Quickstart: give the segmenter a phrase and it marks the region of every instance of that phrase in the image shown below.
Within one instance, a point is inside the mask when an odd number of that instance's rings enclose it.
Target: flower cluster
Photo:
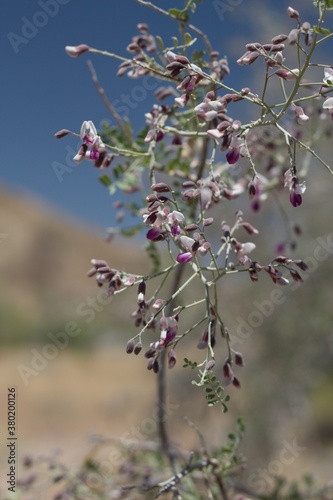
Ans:
[[[166,57],[169,62],[165,68],[170,72],[170,77],[175,78],[181,74],[185,71],[186,75],[182,77],[181,81],[176,90],[183,91],[183,94],[179,97],[175,98],[175,103],[180,107],[184,107],[188,102],[191,94],[195,89],[204,76],[201,69],[196,64],[191,64],[189,60],[186,56],[178,55],[171,51],[166,52]]]
[[[78,152],[73,159],[74,162],[80,163],[83,159],[87,159],[93,162],[95,167],[100,168],[106,168],[110,165],[113,158],[113,154],[107,154],[105,146],[97,132],[96,128],[92,121],[83,121],[80,132],[80,137],[83,142]]]
[[[135,281],[135,277],[132,275],[126,274],[116,269],[110,268],[105,260],[97,259],[92,259],[90,263],[94,266],[87,272],[87,277],[95,277],[97,284],[100,287],[107,285],[108,291],[108,295],[111,296],[116,292],[120,290],[122,286],[128,287],[133,285]]]
[[[84,121],[81,126],[80,133],[80,138],[82,143],[77,153],[73,159],[74,162],[79,163],[85,159],[93,162],[95,167],[102,169],[109,167],[114,158],[113,154],[107,152],[105,145],[98,134],[95,126],[92,121]],[[68,129],[62,129],[55,134],[56,139],[62,138],[71,133]]]
[[[299,184],[298,178],[296,172],[294,168],[290,168],[285,172],[284,181],[284,186],[289,188],[290,194],[290,201],[293,206],[296,207],[300,206],[302,203],[302,195],[306,189],[306,185],[305,181]]]
[[[117,76],[120,77],[126,74],[131,78],[139,78],[149,74],[149,70],[144,64],[146,60],[145,51],[150,54],[156,50],[155,38],[149,33],[149,26],[145,23],[139,23],[137,26],[139,34],[132,37],[131,43],[127,46],[127,50],[132,54],[136,54],[133,59],[133,61],[127,60],[121,63],[118,69]]]

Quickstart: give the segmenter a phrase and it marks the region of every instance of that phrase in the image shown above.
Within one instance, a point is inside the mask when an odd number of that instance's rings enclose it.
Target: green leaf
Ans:
[[[228,408],[223,402],[221,406],[223,413],[227,413],[228,412]]]
[[[189,45],[192,40],[192,37],[190,33],[186,32],[184,35],[184,39],[186,46],[188,43]]]
[[[203,50],[197,51],[199,50],[194,50],[192,54],[191,61],[199,66],[203,66],[204,59],[205,53]]]
[[[164,49],[164,44],[163,40],[159,35],[155,35],[155,38],[157,42],[157,44],[160,50],[163,51]]]
[[[105,174],[99,177],[99,181],[105,186],[108,187],[112,185],[112,181],[108,175]]]
[[[314,32],[319,34],[328,35],[331,33],[329,29],[320,27],[316,25],[314,26],[313,27]]]
[[[179,45],[179,41],[178,41],[177,37],[173,36],[171,37],[175,48],[176,47]]]
[[[169,14],[171,15],[180,21],[185,22],[185,23],[189,20],[189,16],[186,10],[181,10],[173,8],[169,9]]]

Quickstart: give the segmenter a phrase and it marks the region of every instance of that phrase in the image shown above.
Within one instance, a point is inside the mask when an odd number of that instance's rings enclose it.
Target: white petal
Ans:
[[[324,75],[325,75],[323,80],[326,85],[333,85],[333,69],[331,68],[324,68]]]
[[[329,98],[323,103],[323,108],[326,109],[332,109],[333,107],[333,97]]]
[[[77,163],[83,162],[81,161],[84,159],[84,155],[78,154],[77,154],[73,157],[73,161]]]
[[[215,128],[216,129],[211,129],[207,131],[207,134],[214,139],[219,140],[223,135],[219,130]]]
[[[252,252],[256,247],[256,245],[252,242],[247,242],[243,244],[242,245],[242,249],[245,254]]]
[[[185,248],[190,250],[192,247],[194,243],[194,239],[191,238],[186,236],[182,236],[181,235],[180,240],[182,244]]]

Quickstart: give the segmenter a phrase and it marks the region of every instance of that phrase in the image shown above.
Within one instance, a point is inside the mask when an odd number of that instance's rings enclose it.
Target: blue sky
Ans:
[[[92,119],[98,128],[102,121],[111,119],[94,87],[87,66],[87,59],[92,59],[101,83],[112,103],[122,101],[124,93],[131,96],[139,82],[125,77],[120,79],[116,77],[118,62],[98,55],[86,54],[76,59],[69,58],[64,51],[64,46],[86,43],[94,47],[111,51],[127,56],[126,47],[136,33],[137,22],[148,22],[152,33],[159,34],[169,43],[172,35],[176,34],[176,24],[162,16],[137,4],[134,0],[100,0],[93,2],[74,0],[15,0],[3,2],[0,24],[1,38],[0,60],[2,71],[1,87],[2,107],[0,129],[2,144],[0,183],[33,194],[73,217],[100,228],[114,224],[112,201],[106,189],[98,181],[99,172],[87,161],[74,167],[70,160],[78,143],[73,137],[66,137],[60,141],[53,138],[55,132],[64,127],[78,132],[83,120]],[[229,56],[231,71],[230,84],[240,88],[246,84],[246,71],[236,65],[235,60],[244,52],[244,43],[252,40],[254,32],[258,41],[269,41],[260,34],[260,27],[272,35],[278,34],[276,9],[284,15],[287,27],[294,27],[285,14],[289,1],[203,0],[192,22],[208,32],[215,49]],[[129,118],[136,129],[144,124],[144,113],[149,111],[153,102],[153,90],[147,90],[147,98],[132,107]],[[72,171],[64,174],[61,183],[55,172],[55,162],[67,165]],[[181,0],[158,0],[158,5],[164,8],[184,6]],[[312,1],[296,0],[291,4],[296,8],[311,7]],[[259,24],[255,27],[256,18]]]

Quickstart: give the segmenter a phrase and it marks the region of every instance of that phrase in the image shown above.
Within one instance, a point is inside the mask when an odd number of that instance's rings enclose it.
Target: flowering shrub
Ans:
[[[287,34],[273,34],[269,41],[246,43],[246,52],[238,57],[237,64],[242,66],[259,65],[263,72],[262,91],[259,95],[247,87],[234,89],[227,84],[232,65],[213,48],[207,36],[189,22],[190,12],[195,10],[198,1],[188,1],[185,10],[171,9],[165,10],[142,0],[136,0],[140,5],[145,5],[178,22],[181,27],[182,38],[169,47],[143,23],[138,24],[138,32],[126,48],[131,56],[125,57],[83,45],[65,47],[71,57],[97,53],[120,60],[117,76],[138,79],[150,74],[162,83],[155,91],[156,104],[145,113],[145,127],[135,135],[128,121],[122,120],[110,102],[106,103],[117,123],[117,128],[106,127],[99,133],[92,121],[84,120],[79,134],[65,129],[55,134],[58,139],[70,134],[81,137],[82,145],[74,158],[74,162],[91,161],[96,168],[103,170],[112,166],[110,175],[102,174],[101,180],[113,193],[141,193],[142,205],[118,203],[138,217],[140,222],[130,230],[119,227],[117,231],[130,236],[144,229],[153,266],[150,275],[133,274],[113,268],[104,260],[93,258],[88,277],[95,277],[98,287],[106,287],[110,295],[124,294],[129,287],[137,287],[137,301],[132,306],[133,327],[138,329],[127,342],[126,353],[139,355],[143,349],[148,368],[159,375],[160,396],[163,400],[164,366],[174,368],[182,339],[191,336],[203,356],[198,363],[185,358],[184,365],[198,371],[197,385],[203,387],[208,405],[219,404],[225,412],[229,398],[224,389],[229,383],[238,389],[241,385],[240,367],[244,366],[243,355],[232,348],[232,325],[225,325],[218,289],[221,280],[230,275],[245,273],[253,283],[267,275],[276,286],[285,286],[291,281],[301,281],[307,266],[300,256],[290,258],[295,243],[291,240],[265,262],[257,261],[255,238],[259,231],[249,222],[252,211],[263,210],[267,199],[273,195],[284,199],[287,190],[290,204],[299,210],[306,190],[307,167],[311,157],[318,169],[322,167],[333,173],[332,167],[317,153],[310,127],[317,127],[316,137],[324,136],[332,127],[333,111],[333,66],[316,61],[317,48],[333,36],[323,25],[329,10],[333,9],[333,0],[318,0],[313,2],[318,11],[318,25],[311,25],[291,6],[286,13]],[[247,211],[238,210],[233,220],[224,220],[224,206],[228,201],[248,196]],[[160,429],[162,446],[173,464],[173,455],[162,423]],[[225,345],[223,359],[217,357],[215,347],[221,338]],[[191,50],[197,41],[192,37],[193,33],[201,39],[205,51]],[[252,108],[253,119],[243,123],[244,106]],[[190,327],[185,328],[194,309],[201,314]],[[184,293],[195,285],[196,297],[189,300]],[[93,67],[89,62],[97,89],[101,91]],[[220,380],[214,372],[216,366],[223,368]],[[147,341],[147,331],[153,332],[154,341]],[[276,95],[276,81],[280,84],[280,95]],[[170,261],[163,266],[166,252]]]

